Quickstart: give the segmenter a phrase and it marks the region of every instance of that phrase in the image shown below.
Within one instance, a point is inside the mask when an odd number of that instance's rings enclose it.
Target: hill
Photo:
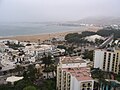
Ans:
[[[115,24],[120,25],[120,17],[91,17],[87,18],[81,19],[77,21],[75,21],[75,23],[79,23],[90,24],[103,25],[108,25]]]

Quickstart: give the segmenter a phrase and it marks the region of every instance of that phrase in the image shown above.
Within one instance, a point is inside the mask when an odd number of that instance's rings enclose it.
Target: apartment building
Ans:
[[[62,57],[61,56],[60,61],[57,67],[57,90],[93,90],[94,82],[94,81],[91,77],[90,69],[91,68],[87,67],[87,62],[79,57]]]
[[[114,49],[96,49],[94,53],[94,68],[100,68],[102,70],[111,72],[118,73],[120,70],[120,50]]]

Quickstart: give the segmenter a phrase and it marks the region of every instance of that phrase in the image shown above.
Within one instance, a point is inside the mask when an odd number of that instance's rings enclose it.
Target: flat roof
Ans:
[[[78,56],[71,57],[69,56],[67,57],[61,57],[61,60],[62,64],[73,63],[85,63],[85,61],[81,58]]]
[[[18,81],[24,78],[22,77],[12,76],[10,77],[9,77],[5,80],[8,82],[13,82]]]
[[[77,80],[79,81],[92,80],[93,80],[91,76],[90,69],[91,68],[85,67],[77,67],[73,68],[64,68],[61,70],[68,72],[73,76],[76,77]]]

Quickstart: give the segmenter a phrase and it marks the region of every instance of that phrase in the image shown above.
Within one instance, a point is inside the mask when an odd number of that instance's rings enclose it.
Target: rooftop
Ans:
[[[93,35],[85,37],[85,39],[89,40],[87,41],[91,41],[95,42],[95,39],[100,39],[104,40],[104,37],[101,36],[96,34],[97,35]]]
[[[26,49],[39,51],[40,50],[44,50],[53,48],[52,47],[52,45],[39,45],[35,46],[31,45],[33,46],[26,46]]]
[[[10,77],[9,77],[5,80],[8,82],[13,82],[18,81],[24,78],[22,77],[12,76]]]
[[[61,60],[62,64],[73,63],[85,63],[85,61],[79,56],[80,57],[76,56],[72,57],[67,56],[69,57],[61,57]]]
[[[76,77],[77,80],[80,81],[89,80],[93,80],[91,76],[90,69],[91,68],[85,67],[78,67],[74,68],[64,68],[61,70],[68,72],[73,76]]]

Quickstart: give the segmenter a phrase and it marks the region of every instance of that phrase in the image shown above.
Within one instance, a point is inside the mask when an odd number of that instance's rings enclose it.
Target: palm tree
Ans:
[[[17,65],[15,69],[15,72],[17,72],[17,75],[21,75],[21,71],[23,71],[23,67],[21,65]]]
[[[50,67],[50,70],[52,73],[53,78],[55,76],[54,73],[56,69],[56,66],[52,64]]]
[[[53,78],[54,76],[55,67],[53,57],[52,59],[51,55],[47,55],[49,56],[45,55],[42,59],[42,63],[45,64],[43,72],[46,72],[47,74],[47,79],[48,77],[48,73],[51,72],[52,72]]]
[[[38,43],[40,46],[40,41],[42,40],[38,39]]]
[[[42,63],[45,64],[45,69],[47,66],[48,68],[51,63],[52,65],[52,58],[49,54],[48,56],[45,55],[42,59]]]
[[[92,77],[96,79],[97,79],[98,83],[98,90],[101,90],[99,89],[103,87],[103,83],[105,83],[105,80],[103,74],[104,76],[104,72],[100,69],[98,68],[94,68],[91,72]]]
[[[13,62],[15,60],[16,56],[14,54],[12,57]]]
[[[51,72],[50,68],[46,67],[43,71],[44,72],[47,74],[47,80],[48,78],[48,73]]]

